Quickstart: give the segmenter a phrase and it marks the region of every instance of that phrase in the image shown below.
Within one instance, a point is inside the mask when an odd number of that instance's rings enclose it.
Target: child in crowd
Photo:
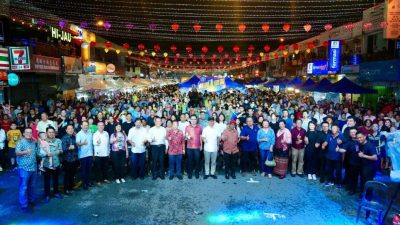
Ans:
[[[8,146],[9,150],[9,155],[11,164],[11,168],[14,169],[16,168],[16,157],[15,150],[17,143],[21,140],[22,134],[20,130],[18,128],[17,130],[17,125],[14,123],[12,123],[10,127],[10,129],[7,133]]]
[[[46,135],[44,132],[40,132],[42,133],[39,133],[38,145],[40,148],[41,154],[46,154],[50,153],[49,143],[46,140]],[[44,166],[44,162],[45,158],[42,158],[40,163],[39,170],[45,172]],[[53,157],[51,156],[49,156],[49,169],[54,169],[53,164]]]

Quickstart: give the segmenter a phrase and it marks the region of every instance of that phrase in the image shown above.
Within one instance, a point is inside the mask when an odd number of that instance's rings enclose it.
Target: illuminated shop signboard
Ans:
[[[72,38],[72,34],[60,29],[50,26],[50,32],[51,38],[57,39],[62,41],[71,42]]]

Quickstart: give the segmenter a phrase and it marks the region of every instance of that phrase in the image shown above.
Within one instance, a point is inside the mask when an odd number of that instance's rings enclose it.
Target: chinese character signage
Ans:
[[[385,5],[385,15],[386,25],[384,31],[384,37],[387,39],[399,39],[400,37],[400,0],[386,0]]]
[[[328,71],[333,72],[339,72],[341,68],[341,41],[339,40],[330,40],[329,43],[329,56]]]
[[[30,68],[29,50],[28,47],[9,47],[9,51],[10,59],[11,70],[29,70]]]
[[[30,61],[32,61],[31,65],[32,65],[31,71],[35,72],[46,73],[60,73],[61,71],[61,60],[58,58],[49,57],[37,55],[33,55],[32,60]]]

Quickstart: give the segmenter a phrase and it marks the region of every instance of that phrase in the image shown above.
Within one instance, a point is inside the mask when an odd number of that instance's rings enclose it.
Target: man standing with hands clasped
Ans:
[[[159,177],[163,180],[165,179],[164,164],[164,157],[166,146],[165,141],[166,143],[166,130],[165,128],[161,126],[162,121],[160,117],[156,117],[155,122],[155,126],[149,129],[149,138],[151,146],[152,156],[152,180],[156,180],[158,176]]]
[[[97,126],[97,130],[93,135],[94,151],[95,159],[95,163],[97,174],[96,178],[98,183],[96,184],[101,185],[101,181],[104,181],[105,183],[109,183],[111,182],[107,179],[108,165],[109,155],[110,153],[109,136],[107,132],[103,130],[105,126],[103,122],[98,122]]]
[[[218,150],[218,145],[220,137],[220,135],[218,129],[214,126],[215,120],[214,122],[214,118],[210,117],[208,120],[208,126],[204,128],[204,129],[201,136],[204,143],[204,150],[205,168],[205,172],[204,179],[206,179],[210,176],[215,179],[217,179],[217,176],[215,174],[216,166],[216,162]],[[211,172],[210,169],[210,163],[211,165]]]
[[[89,125],[88,122],[84,121],[83,123],[82,121],[82,127],[81,131],[78,132],[76,137],[76,141],[78,148],[78,157],[80,161],[81,173],[81,177],[83,185],[83,189],[87,191],[88,187],[92,186],[90,182],[91,170],[93,158],[93,138],[92,134],[88,129]]]
[[[221,138],[223,142],[223,155],[225,166],[225,179],[229,179],[230,176],[232,179],[236,179],[235,170],[235,169],[237,162],[239,149],[238,146],[239,138],[237,130],[235,128],[236,124],[236,120],[230,120],[229,126],[223,132],[221,136]]]
[[[256,176],[255,167],[256,169],[257,161],[257,145],[258,147],[257,138],[257,134],[259,129],[257,125],[256,127],[253,120],[251,117],[247,117],[246,122],[247,125],[243,127],[243,128],[240,134],[240,139],[242,140],[241,144],[242,150],[241,162],[242,176],[246,176],[246,171],[248,168],[251,172],[253,176]]]
[[[63,166],[65,171],[64,178],[64,194],[66,195],[70,195],[74,185],[74,178],[76,169],[78,165],[78,150],[76,144],[76,138],[74,134],[74,132],[73,125],[67,125],[66,129],[66,133],[62,138],[62,149],[64,153],[64,159]]]

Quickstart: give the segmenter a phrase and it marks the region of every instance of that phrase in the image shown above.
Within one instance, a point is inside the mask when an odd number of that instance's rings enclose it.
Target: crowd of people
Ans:
[[[1,108],[0,151],[1,167],[11,169],[18,168],[19,180],[19,201],[22,209],[27,210],[35,201],[33,176],[40,170],[44,181],[44,201],[48,202],[51,197],[63,198],[58,188],[60,174],[63,174],[63,195],[72,195],[78,177],[84,190],[113,182],[118,184],[125,183],[128,175],[135,180],[144,180],[148,175],[152,179],[183,179],[184,175],[189,179],[217,179],[219,175],[227,179],[236,179],[237,171],[243,176],[264,176],[270,179],[275,175],[282,180],[288,175],[304,177],[311,181],[318,180],[327,186],[345,187],[351,196],[363,190],[363,185],[374,178],[376,172],[389,169],[390,161],[386,153],[385,134],[399,129],[400,119],[400,107],[390,100],[377,113],[358,102],[333,103],[326,100],[317,103],[309,95],[299,94],[276,93],[270,90],[249,89],[247,93],[229,90],[221,93],[200,93],[194,89],[186,94],[180,93],[176,84],[134,93],[118,93],[111,96],[101,95],[89,100],[81,99],[71,102],[50,99],[45,102],[26,102],[16,106],[6,104]]]

